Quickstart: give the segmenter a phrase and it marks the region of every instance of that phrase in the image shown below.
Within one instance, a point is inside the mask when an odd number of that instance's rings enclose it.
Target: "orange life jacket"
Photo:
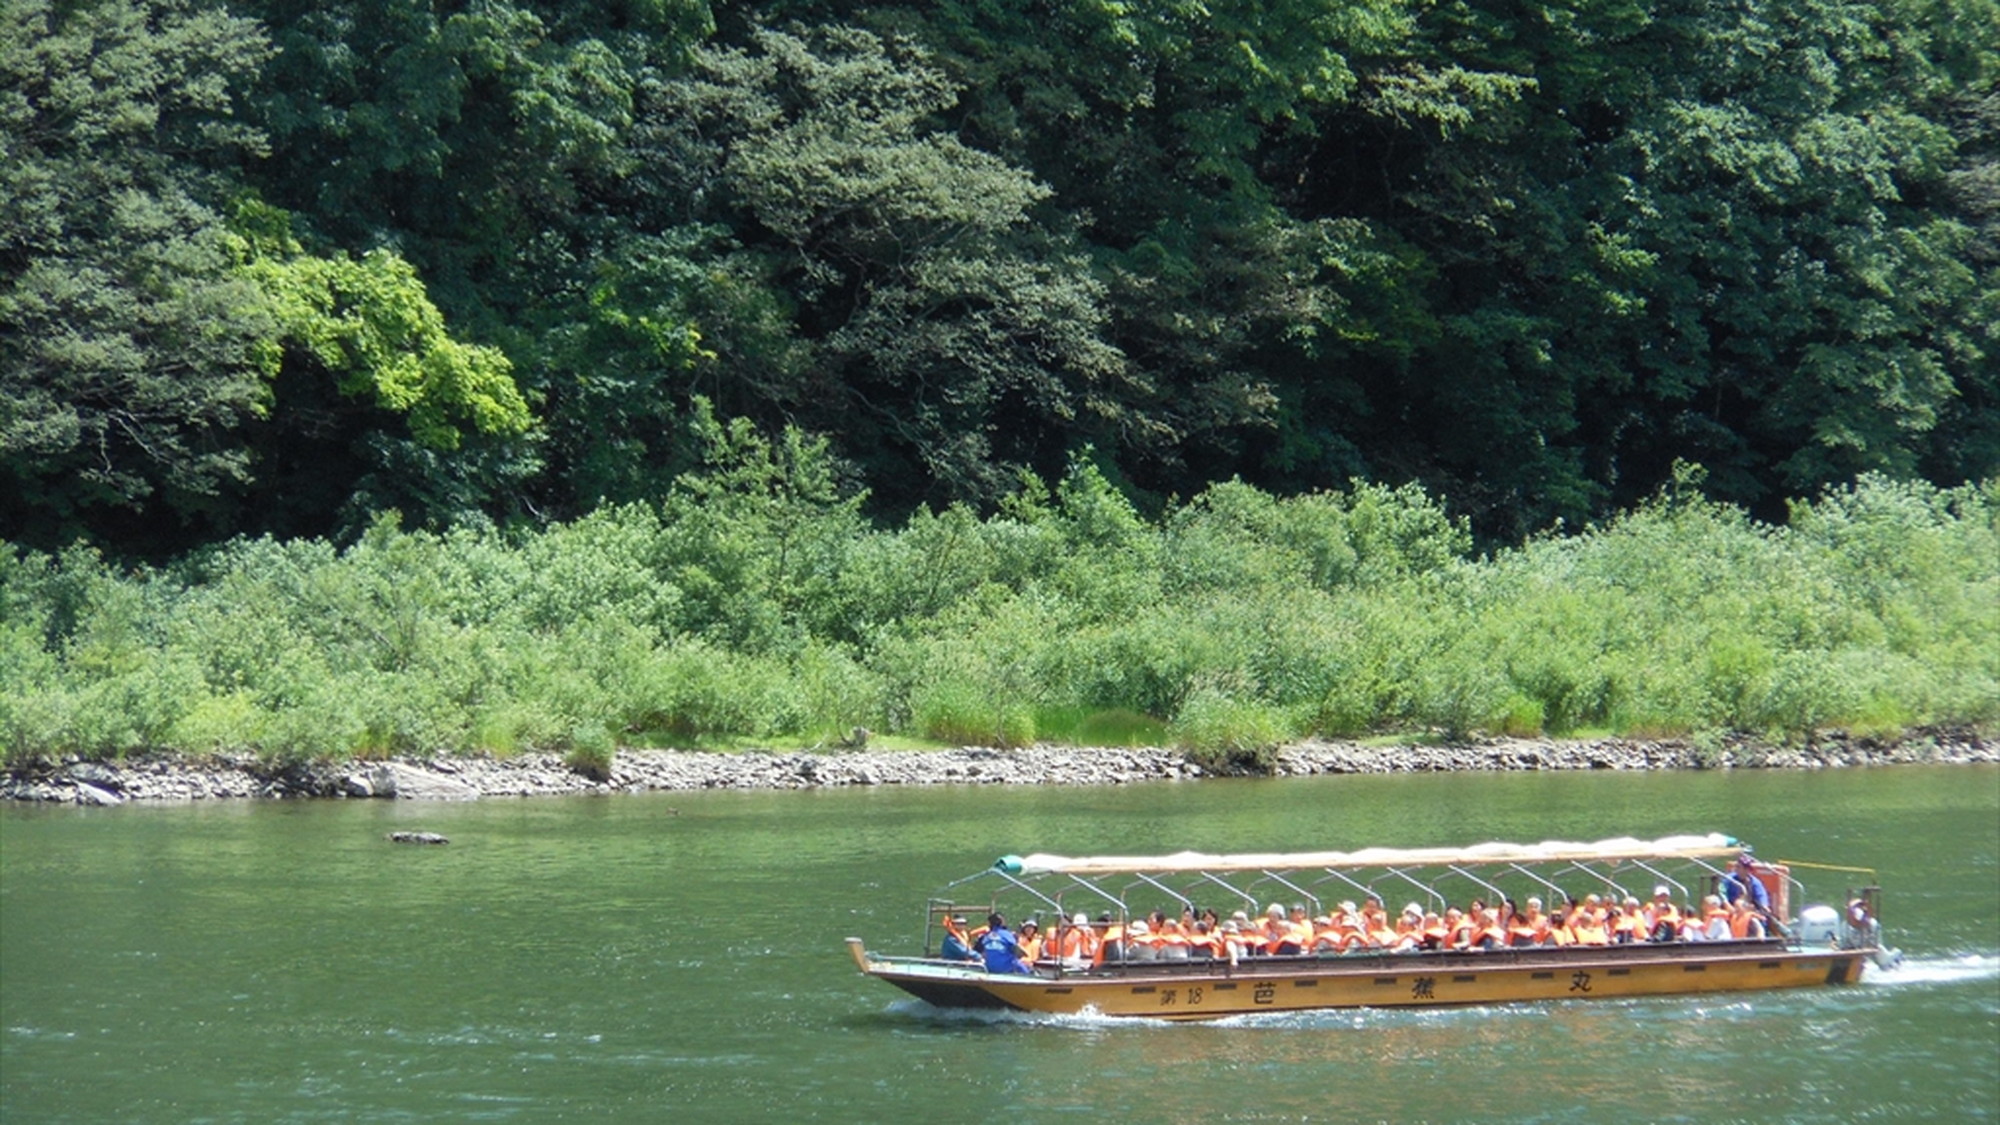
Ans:
[[[1580,945],[1609,945],[1609,937],[1602,923],[1585,909],[1583,920],[1572,923],[1572,930],[1576,943]]]
[[[1112,944],[1124,942],[1125,927],[1120,923],[1113,922],[1109,925],[1092,951],[1092,961],[1094,965],[1102,965],[1107,950]]]

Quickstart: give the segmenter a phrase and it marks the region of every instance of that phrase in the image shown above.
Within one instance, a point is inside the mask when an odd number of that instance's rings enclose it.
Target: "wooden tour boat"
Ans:
[[[1887,967],[1900,957],[1880,942],[1879,892],[1872,870],[1748,859],[1742,868],[1768,891],[1771,936],[1741,939],[1393,952],[1378,948],[1205,959],[1140,959],[1118,947],[1102,961],[1041,959],[1026,973],[989,972],[981,963],[942,957],[946,924],[955,914],[978,922],[999,911],[1012,923],[1036,914],[1050,919],[1050,947],[1056,949],[1077,913],[1093,919],[1095,932],[1125,933],[1155,905],[1176,913],[1213,904],[1224,918],[1240,907],[1255,919],[1265,898],[1309,906],[1310,916],[1326,916],[1323,898],[1388,900],[1408,896],[1439,914],[1460,895],[1492,902],[1541,895],[1554,907],[1566,900],[1566,888],[1604,894],[1615,903],[1664,887],[1675,904],[1694,904],[1722,891],[1733,862],[1748,849],[1732,837],[1715,834],[1644,841],[1625,838],[1588,843],[1484,844],[1466,848],[1368,849],[1356,852],[1135,857],[1008,856],[943,890],[926,904],[923,956],[879,956],[854,937],[846,941],[858,969],[939,1007],[1186,1020],[1275,1011],[1482,1004],[1744,991],[1857,982],[1869,961]],[[1862,875],[1865,885],[1848,888],[1842,910],[1820,905],[1789,913],[1804,891],[1792,872],[1803,867]]]

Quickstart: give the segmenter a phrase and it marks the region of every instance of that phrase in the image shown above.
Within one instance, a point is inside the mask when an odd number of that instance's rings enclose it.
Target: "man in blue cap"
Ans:
[[[1751,852],[1746,849],[1738,855],[1734,869],[1724,874],[1719,888],[1726,903],[1731,906],[1747,895],[1751,904],[1762,917],[1769,918],[1771,914],[1769,892],[1762,880],[1756,877],[1756,862]]]

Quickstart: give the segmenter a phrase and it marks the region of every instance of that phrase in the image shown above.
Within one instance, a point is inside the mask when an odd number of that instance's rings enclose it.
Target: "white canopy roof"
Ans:
[[[1069,857],[1045,854],[1003,858],[996,866],[1015,874],[1079,874],[1207,872],[1312,868],[1394,867],[1628,859],[1679,859],[1727,857],[1742,849],[1738,840],[1719,833],[1676,836],[1647,841],[1625,836],[1593,842],[1547,841],[1536,844],[1493,842],[1458,848],[1370,848],[1352,852],[1213,854],[1188,851],[1162,856],[1109,856]]]

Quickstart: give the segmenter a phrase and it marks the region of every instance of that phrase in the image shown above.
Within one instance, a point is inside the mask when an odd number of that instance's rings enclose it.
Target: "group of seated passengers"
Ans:
[[[1592,894],[1545,914],[1541,898],[1529,897],[1522,907],[1507,898],[1497,907],[1476,898],[1465,911],[1451,906],[1440,915],[1411,902],[1392,922],[1379,899],[1369,896],[1361,907],[1342,901],[1336,912],[1310,919],[1301,903],[1287,910],[1275,903],[1255,922],[1240,910],[1224,921],[1212,910],[1185,908],[1175,917],[1162,911],[1125,923],[1102,914],[1094,924],[1081,913],[1047,933],[1031,918],[1015,934],[998,914],[990,916],[987,926],[968,932],[961,917],[946,919],[945,959],[985,962],[993,971],[1022,972],[1038,962],[1078,969],[1119,961],[1243,960],[1247,958],[1369,951],[1402,953],[1749,939],[1766,937],[1765,908],[1746,892],[1727,905],[1718,894],[1704,897],[1699,909],[1676,907],[1666,886],[1658,886],[1649,904],[1628,895],[1621,904]]]

